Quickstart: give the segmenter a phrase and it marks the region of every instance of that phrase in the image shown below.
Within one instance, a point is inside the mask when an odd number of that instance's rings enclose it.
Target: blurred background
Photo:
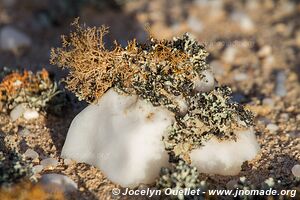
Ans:
[[[80,17],[80,22],[92,26],[105,24],[111,28],[106,43],[109,47],[115,39],[122,45],[126,45],[128,40],[135,38],[141,42],[147,40],[149,33],[159,39],[169,39],[187,32],[191,34],[201,43],[205,45],[210,54],[208,60],[213,69],[218,81],[222,84],[229,84],[235,91],[234,97],[238,102],[250,101],[251,97],[261,100],[267,96],[274,95],[281,97],[293,92],[299,86],[300,56],[300,3],[295,0],[244,0],[238,1],[226,0],[95,0],[0,0],[0,67],[17,68],[24,68],[34,70],[45,68],[52,72],[58,74],[59,70],[49,64],[50,47],[60,47],[60,35],[69,33],[71,23],[75,17]]]

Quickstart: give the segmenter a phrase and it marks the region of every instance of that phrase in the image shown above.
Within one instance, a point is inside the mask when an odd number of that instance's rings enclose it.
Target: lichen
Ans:
[[[13,150],[8,151],[10,152],[0,151],[0,186],[13,184],[23,180],[23,179],[28,178],[32,175],[32,172],[30,164],[19,154],[15,151]]]
[[[202,142],[207,140],[214,136],[221,140],[230,139],[235,139],[235,131],[244,130],[252,125],[252,114],[237,103],[231,101],[230,96],[231,92],[230,88],[223,86],[225,87],[217,87],[213,90],[209,92],[198,93],[188,98],[189,108],[186,115],[176,121],[170,129],[168,136],[164,138],[165,145],[167,150],[175,153],[175,156],[179,156],[189,162],[189,152],[194,149],[200,147]]]
[[[12,72],[3,77],[3,79],[0,84],[0,102],[2,105],[3,110],[11,110],[16,106],[20,104],[26,104],[28,107],[37,109],[38,110],[46,106],[47,102],[49,102],[55,95],[59,93],[56,83],[51,80],[47,71],[44,69],[35,74],[30,71],[24,71],[23,73],[17,72]]]
[[[136,95],[150,102],[155,106],[162,106],[173,112],[176,119],[175,123],[169,129],[168,135],[163,138],[166,149],[174,160],[179,158],[189,162],[189,155],[190,151],[201,146],[204,141],[212,137],[220,139],[235,139],[235,131],[248,129],[252,122],[252,114],[230,99],[231,91],[229,87],[223,87],[219,86],[206,92],[196,91],[196,79],[204,80],[204,72],[211,70],[206,61],[207,53],[204,46],[200,44],[188,34],[169,40],[158,40],[150,36],[147,42],[139,43],[135,40],[129,42],[126,47],[122,47],[115,42],[115,47],[110,50],[105,47],[103,40],[108,31],[106,27],[91,27],[80,26],[77,18],[73,24],[75,30],[68,36],[63,36],[62,48],[51,49],[51,63],[63,68],[69,68],[69,74],[66,80],[67,88],[76,94],[79,99],[95,104],[108,89],[113,88],[119,93],[127,95]]]
[[[161,170],[159,179],[156,182],[156,188],[161,189],[159,190],[171,189],[175,191],[184,190],[182,189],[188,188],[194,190],[198,189],[201,191],[201,195],[196,197],[199,199],[203,199],[201,197],[202,193],[203,195],[202,191],[205,191],[207,186],[205,182],[206,181],[200,181],[199,179],[199,175],[196,168],[191,166],[182,160],[180,160],[177,164],[173,164],[172,168],[162,168]],[[194,199],[191,197],[183,196],[181,195],[177,195],[179,196],[174,196],[170,198],[177,199],[190,199],[188,198]]]
[[[30,182],[23,182],[15,185],[9,188],[1,188],[0,191],[0,199],[3,200],[14,200],[18,199],[29,200],[29,199],[36,200],[62,200],[66,199],[63,193],[58,191],[57,191],[53,193],[46,192],[44,188],[39,184],[34,184]]]

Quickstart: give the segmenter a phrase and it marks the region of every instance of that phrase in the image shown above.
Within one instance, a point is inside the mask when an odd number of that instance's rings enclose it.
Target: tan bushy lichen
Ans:
[[[68,88],[77,95],[79,99],[89,102],[96,102],[110,87],[115,86],[121,91],[132,94],[137,94],[150,101],[155,105],[159,105],[163,104],[172,106],[171,96],[177,96],[181,93],[187,94],[192,91],[193,85],[191,80],[197,76],[200,71],[208,68],[205,60],[207,53],[202,46],[198,44],[187,35],[170,41],[150,39],[147,44],[139,44],[134,40],[130,42],[127,47],[123,48],[116,43],[115,48],[111,50],[106,49],[103,42],[103,38],[107,32],[107,28],[103,27],[84,28],[79,26],[77,20],[73,23],[76,32],[72,32],[69,37],[62,37],[63,41],[62,48],[52,49],[51,58],[51,63],[63,67],[67,67],[70,73],[66,81]]]
[[[47,71],[44,69],[34,74],[33,72],[25,70],[23,73],[18,72],[14,72],[10,73],[4,77],[0,84],[0,102],[4,110],[7,109],[9,110],[20,104],[27,104],[25,105],[32,108],[39,109],[45,107],[47,102],[51,100],[51,98],[58,94],[57,84],[51,80]]]

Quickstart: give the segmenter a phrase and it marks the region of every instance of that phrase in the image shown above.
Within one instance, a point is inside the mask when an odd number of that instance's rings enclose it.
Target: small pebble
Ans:
[[[12,121],[15,121],[21,117],[24,113],[26,109],[24,105],[22,104],[20,104],[16,106],[10,113],[10,117]]]
[[[244,183],[246,181],[246,177],[242,176],[244,177],[240,177],[240,182]]]
[[[41,165],[45,168],[54,168],[58,165],[58,161],[56,159],[52,158],[45,158],[47,159],[43,159],[41,162]]]
[[[25,111],[23,115],[24,119],[28,120],[37,119],[39,117],[39,113],[35,110],[32,110],[29,109],[25,110]]]
[[[24,154],[25,157],[33,159],[33,160],[39,157],[39,154],[35,151],[31,149],[27,149],[25,153]]]
[[[41,180],[40,180],[42,185],[50,192],[60,191],[67,192],[72,192],[77,190],[78,188],[77,184],[70,178],[67,176],[61,174],[57,174],[53,173],[51,174],[46,174],[42,175]]]
[[[274,179],[271,177],[267,179],[264,181],[271,189],[275,184]]]
[[[198,19],[192,16],[188,18],[187,23],[189,27],[193,32],[198,33],[202,32],[203,30],[203,26],[202,22]]]
[[[229,180],[231,181],[227,182],[226,187],[228,189],[235,189],[235,184],[236,186],[238,182],[236,181],[238,180]]]
[[[237,52],[237,48],[233,46],[230,46],[226,48],[222,56],[222,58],[225,62],[230,64],[233,63],[236,57]]]
[[[274,133],[277,131],[278,131],[279,127],[275,124],[270,123],[270,124],[267,125],[266,128],[267,129],[271,132]]]
[[[245,31],[253,31],[255,27],[254,23],[250,17],[244,13],[240,12],[233,12],[230,17],[231,17],[232,20],[238,23],[241,29]]]
[[[70,165],[74,163],[75,162],[71,159],[64,159],[64,164],[66,165]]]
[[[286,96],[286,90],[285,86],[286,74],[285,75],[284,71],[279,71],[276,76],[276,84],[275,91],[276,95],[282,97]]]
[[[271,46],[267,45],[265,46],[264,46],[259,50],[258,55],[260,57],[266,57],[271,54],[272,50]]]
[[[281,113],[280,116],[280,120],[283,122],[285,122],[289,120],[289,114],[287,113]]]
[[[264,98],[262,102],[264,106],[265,105],[270,106],[272,109],[274,106],[274,100],[271,98]]]
[[[244,73],[239,73],[234,75],[234,80],[237,81],[244,81],[248,79],[248,75]]]
[[[30,131],[26,128],[20,128],[19,132],[18,130],[18,135],[22,136],[26,136],[30,135]]]
[[[42,165],[35,165],[37,166],[33,166],[32,169],[33,173],[36,174],[40,173],[44,168]]]
[[[300,177],[300,165],[298,164],[296,165],[294,165],[292,169],[292,172],[295,177]]]
[[[32,42],[31,41],[31,40],[27,35],[11,26],[7,26],[3,28],[2,28],[0,32],[0,48],[3,50],[8,51],[12,51],[13,53],[17,53],[21,47],[30,47]]]

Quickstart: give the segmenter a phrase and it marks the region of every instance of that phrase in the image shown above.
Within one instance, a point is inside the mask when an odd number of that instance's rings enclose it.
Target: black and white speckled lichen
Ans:
[[[21,155],[20,155],[16,152],[12,150],[7,152],[3,151],[0,152],[0,186],[5,185],[16,183],[20,181],[25,178],[29,178],[32,174],[32,171],[29,163],[28,163],[23,159]]]
[[[188,98],[189,107],[186,115],[175,122],[169,132],[168,136],[164,140],[166,149],[175,153],[175,156],[180,156],[182,159],[189,160],[188,155],[191,150],[200,147],[202,142],[205,141],[214,136],[221,140],[228,139],[235,139],[235,131],[243,130],[252,125],[252,114],[237,103],[231,101],[230,97],[231,91],[229,87],[216,87],[215,89],[209,92],[198,93]]]
[[[199,175],[196,168],[191,166],[182,160],[180,160],[177,164],[173,164],[172,168],[162,168],[160,174],[160,178],[158,179],[156,183],[156,187],[161,190],[170,189],[177,191],[182,190],[188,188],[194,190],[198,189],[201,191],[205,191],[207,186],[205,181],[200,181],[199,179]],[[179,199],[194,199],[194,198],[182,195],[177,195],[179,196],[168,196],[168,198]],[[197,196],[197,199],[204,199],[201,192],[199,196]]]

